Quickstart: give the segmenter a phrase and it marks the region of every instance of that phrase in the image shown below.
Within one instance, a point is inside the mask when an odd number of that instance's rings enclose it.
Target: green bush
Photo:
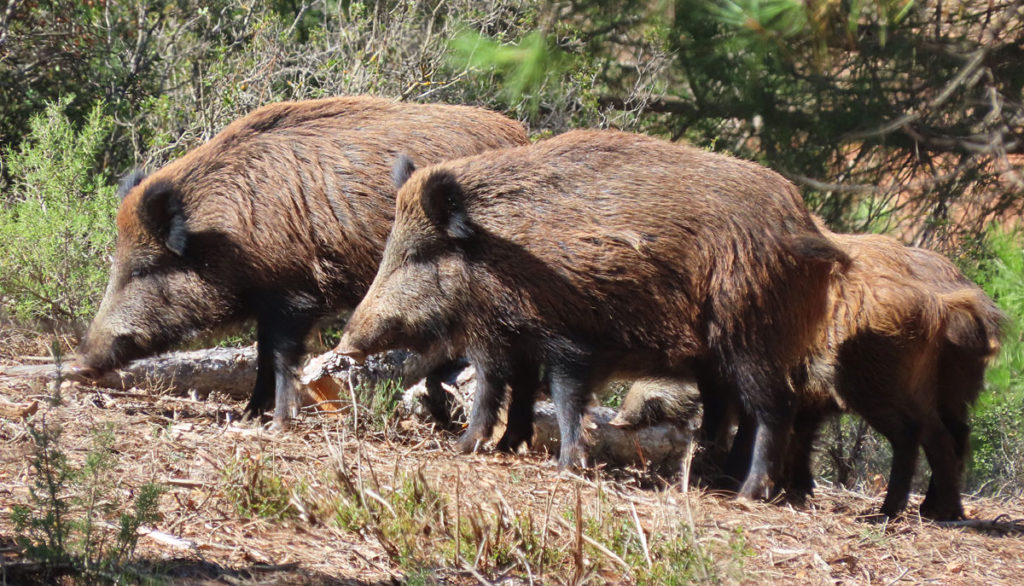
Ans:
[[[117,204],[113,187],[106,185],[103,174],[98,172],[99,157],[112,124],[97,104],[79,129],[75,129],[64,113],[67,100],[48,105],[45,112],[32,118],[28,135],[17,149],[6,147],[1,157],[11,179],[0,202],[0,314],[53,327],[81,325],[90,317],[102,294],[107,272],[107,257],[112,248],[115,235],[114,216]]]
[[[973,416],[972,455],[967,486],[972,489],[988,488],[986,492],[996,492],[1012,486],[1018,491],[1024,486],[1024,365],[1024,237],[1019,230],[1007,232],[995,226],[988,233],[980,248],[982,252],[979,259],[965,269],[1009,316],[1005,329],[1001,353],[988,368],[986,375],[986,388],[979,400]]]

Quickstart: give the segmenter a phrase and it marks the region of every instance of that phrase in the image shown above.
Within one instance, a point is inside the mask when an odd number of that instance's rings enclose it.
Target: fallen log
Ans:
[[[596,461],[615,466],[636,466],[668,472],[676,472],[694,437],[694,428],[687,426],[663,424],[636,431],[627,431],[609,424],[616,414],[614,409],[598,406],[590,406],[584,425],[589,457]],[[310,387],[315,387],[317,395],[324,404],[344,403],[352,393],[352,381],[357,380],[363,385],[368,378],[366,365],[356,365],[347,358],[329,353],[311,360],[302,374],[302,381]],[[554,405],[548,401],[539,401],[535,408],[533,450],[554,454],[558,454],[560,437]],[[450,403],[456,407],[453,419],[458,423],[470,410],[476,385],[474,368],[470,365],[441,383],[443,390],[453,396]],[[399,408],[402,415],[430,420],[425,379],[421,380],[404,392]],[[400,368],[393,356],[387,366]],[[496,440],[504,430],[499,427],[495,432]],[[381,366],[377,365],[370,368],[380,370]]]
[[[248,398],[255,382],[256,370],[256,348],[252,346],[241,348],[216,348],[192,351],[174,352],[134,361],[125,368],[109,373],[97,381],[86,380],[72,372],[69,361],[63,364],[59,372],[55,364],[0,366],[0,375],[53,381],[58,379],[78,381],[120,391],[127,391],[133,388],[184,395],[195,393],[202,395],[215,391],[240,399]],[[404,375],[413,380],[412,376],[422,377],[423,366],[407,353],[393,352],[358,365],[344,357],[328,352],[309,361],[300,376],[304,403],[318,405],[319,411],[347,413],[353,398],[362,403],[368,402],[367,392],[381,382],[392,381]],[[589,410],[585,426],[591,459],[617,466],[630,465],[676,469],[682,456],[686,453],[693,436],[692,429],[669,424],[655,426],[635,432],[623,430],[608,424],[616,412],[610,408],[593,406]],[[451,394],[455,424],[469,412],[476,386],[474,368],[469,367],[453,373],[440,383],[444,391]],[[558,454],[559,433],[554,407],[550,402],[540,401],[536,407],[533,449]],[[431,420],[424,398],[427,394],[425,381],[421,380],[404,391],[400,407],[402,414]],[[495,436],[499,437],[503,430],[497,429]],[[20,416],[20,409],[11,414]]]
[[[203,395],[216,391],[237,398],[248,398],[256,380],[256,350],[254,346],[241,348],[215,348],[191,351],[172,352],[133,361],[123,368],[107,373],[98,380],[87,379],[73,372],[70,361],[62,363],[60,369],[54,364],[0,366],[0,376],[53,381],[58,379],[67,380],[123,391],[136,387],[152,391],[164,391],[184,395],[194,392]]]

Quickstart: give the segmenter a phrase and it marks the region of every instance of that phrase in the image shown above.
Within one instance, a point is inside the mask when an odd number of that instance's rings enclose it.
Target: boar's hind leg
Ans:
[[[274,421],[283,422],[290,417],[290,408],[297,400],[295,388],[297,368],[304,352],[304,340],[315,322],[315,317],[303,314],[281,315],[275,314],[259,316],[257,327],[257,378],[250,401],[245,409],[246,417],[256,417],[275,405]]]
[[[959,483],[962,470],[959,464],[957,439],[947,426],[935,417],[926,426],[921,440],[932,474],[927,494],[920,507],[921,515],[938,520],[954,520],[964,517],[959,494]]]
[[[794,397],[785,377],[751,376],[752,372],[737,379],[746,383],[740,394],[749,410],[753,413],[756,424],[750,468],[738,494],[745,498],[770,501],[781,487],[781,475],[787,447],[795,413]],[[732,367],[738,371],[743,362],[738,362]],[[760,380],[766,383],[761,385],[754,384]]]
[[[825,416],[816,409],[800,408],[794,421],[793,432],[787,452],[786,466],[784,474],[786,495],[791,502],[803,504],[806,498],[813,494],[814,482],[812,467],[813,446],[817,438],[818,431]]]
[[[731,447],[728,451],[719,475],[713,479],[712,487],[737,493],[750,471],[756,437],[757,425],[756,419],[739,406],[737,405],[733,415],[737,420],[737,426]]]
[[[917,462],[919,447],[918,438],[912,426],[908,425],[894,433],[889,433],[878,427],[890,442],[893,454],[887,492],[880,512],[887,517],[894,518],[905,508],[908,500],[912,478]]]

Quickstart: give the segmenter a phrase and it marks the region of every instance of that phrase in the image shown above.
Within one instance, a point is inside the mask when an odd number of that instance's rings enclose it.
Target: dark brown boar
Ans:
[[[294,372],[304,350],[304,340],[318,318],[357,305],[376,271],[393,217],[396,188],[390,175],[397,152],[406,153],[421,165],[527,142],[522,125],[496,113],[472,107],[399,103],[372,97],[345,97],[311,101],[278,103],[261,108],[229,125],[213,139],[149,176],[130,180],[117,215],[117,245],[106,295],[80,347],[80,362],[87,371],[107,371],[136,358],[166,350],[202,332],[256,318],[258,346],[258,376],[246,414],[257,415],[276,403],[275,420],[287,418],[294,382]]]
[[[416,171],[399,192],[395,221],[377,277],[350,319],[336,352],[358,357],[396,347],[419,349],[442,343],[467,352],[478,373],[477,395],[462,447],[469,448],[490,437],[508,385],[512,387],[512,408],[531,400],[538,364],[544,365],[562,436],[559,465],[575,464],[582,453],[580,421],[592,390],[612,375],[677,377],[698,362],[707,364],[721,382],[716,391],[736,395],[759,418],[756,457],[741,494],[761,498],[770,491],[791,425],[795,401],[786,376],[815,338],[824,315],[829,274],[842,255],[820,235],[794,187],[778,175],[755,164],[644,136],[611,131],[575,131],[529,146],[492,152]]]
[[[906,247],[886,236],[834,234],[823,229],[828,237],[852,258],[847,270],[837,275],[831,287],[829,321],[814,353],[795,373],[793,382],[800,399],[786,464],[785,483],[788,496],[799,501],[811,493],[814,484],[811,468],[812,447],[824,419],[845,409],[860,415],[891,443],[893,454],[888,490],[880,513],[892,518],[906,506],[919,449],[922,445],[933,474],[920,513],[936,519],[954,519],[963,516],[959,490],[969,438],[968,409],[981,391],[987,362],[998,350],[1003,314],[983,291],[963,275],[947,258],[928,250]],[[740,460],[750,451],[748,422],[742,422],[733,447]]]

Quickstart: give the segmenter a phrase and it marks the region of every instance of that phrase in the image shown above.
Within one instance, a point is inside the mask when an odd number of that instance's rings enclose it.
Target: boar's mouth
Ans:
[[[408,335],[402,328],[403,324],[399,320],[383,319],[370,335],[363,335],[359,327],[347,329],[333,351],[336,354],[346,356],[360,364],[364,363],[368,356],[391,350],[405,350],[420,354],[424,354],[441,345],[450,350],[456,346],[449,341],[432,334],[420,335]]]
[[[363,364],[368,356],[364,351],[342,343],[337,346],[334,350],[334,353],[348,357],[355,361],[358,364]]]
[[[124,366],[133,360],[161,352],[166,348],[143,348],[134,336],[126,335],[117,335],[104,348],[91,348],[88,336],[81,347],[79,356],[80,364],[75,366],[75,372],[87,378],[96,379],[100,378],[105,374]]]
[[[625,418],[622,413],[618,413],[609,423],[609,425],[622,430],[631,431],[635,430],[639,427],[639,423]]]

